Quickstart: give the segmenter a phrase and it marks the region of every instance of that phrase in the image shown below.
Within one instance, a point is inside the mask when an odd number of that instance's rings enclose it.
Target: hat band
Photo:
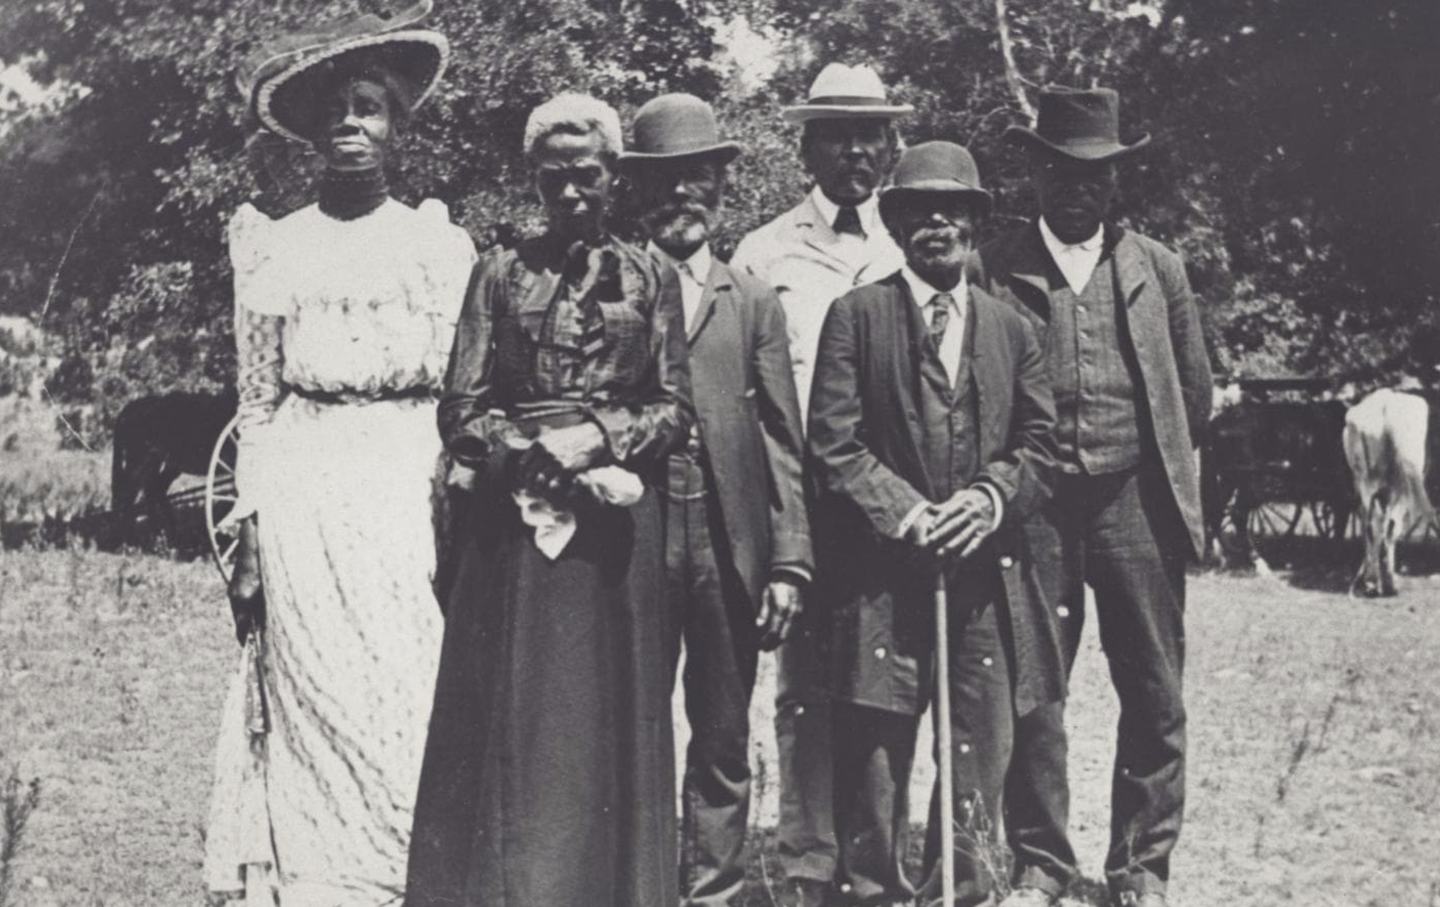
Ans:
[[[806,106],[891,106],[885,97],[878,98],[870,96],[851,96],[835,95],[829,96],[810,97],[806,102]]]

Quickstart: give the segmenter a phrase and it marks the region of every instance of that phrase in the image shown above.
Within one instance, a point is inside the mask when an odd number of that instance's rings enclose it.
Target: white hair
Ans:
[[[624,149],[619,115],[613,107],[589,95],[566,92],[554,97],[532,110],[527,120],[524,135],[524,148],[527,159],[532,158],[539,143],[557,132],[581,135],[598,134],[608,152],[618,154]]]

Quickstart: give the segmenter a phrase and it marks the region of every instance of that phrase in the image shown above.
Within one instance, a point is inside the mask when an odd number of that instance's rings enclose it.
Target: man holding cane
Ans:
[[[1053,460],[1053,410],[1043,356],[1030,325],[1013,308],[967,285],[964,272],[976,225],[992,204],[968,151],[949,142],[928,142],[906,151],[880,201],[881,217],[907,259],[903,268],[834,302],[822,330],[809,415],[809,448],[820,493],[814,522],[820,581],[836,604],[834,627],[836,736],[836,830],[841,859],[836,882],[852,904],[910,904],[916,892],[903,872],[909,824],[906,794],[920,718],[933,687],[937,645],[932,595],[940,572],[946,585],[949,714],[951,775],[955,790],[957,906],[990,903],[994,881],[977,853],[995,828],[1015,714],[1061,698],[1063,678],[1058,644],[1031,590],[1019,522],[1048,496]],[[922,893],[926,903],[941,903],[940,801],[932,798]]]

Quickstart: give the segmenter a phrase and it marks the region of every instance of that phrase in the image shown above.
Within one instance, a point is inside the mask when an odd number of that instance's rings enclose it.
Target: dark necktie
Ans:
[[[938,354],[949,323],[953,298],[949,293],[938,293],[931,299],[932,315],[929,330],[929,336]]]
[[[848,233],[863,238],[864,234],[856,206],[844,205],[839,207],[833,226],[834,231],[838,236]]]

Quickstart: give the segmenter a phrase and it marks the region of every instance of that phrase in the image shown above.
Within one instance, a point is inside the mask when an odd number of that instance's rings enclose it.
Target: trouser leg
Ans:
[[[1065,889],[1077,871],[1075,854],[1068,837],[1068,742],[1064,722],[1065,702],[1046,703],[1015,719],[1012,759],[1005,782],[1004,821],[1006,838],[1014,856],[1016,886],[1037,888],[1056,896]],[[1073,665],[1084,623],[1084,499],[1075,483],[1082,480],[1066,478],[1060,481],[1055,497],[1026,523],[1026,535],[1030,554],[1049,617],[1055,621],[1068,673]]]
[[[845,703],[835,703],[834,715],[846,732],[838,739],[835,757],[835,796],[834,825],[840,853],[835,881],[849,903],[862,904],[908,901],[915,893],[903,869],[909,841],[908,789],[918,728],[918,717]]]
[[[1005,871],[998,838],[1002,791],[1013,746],[1013,697],[1010,656],[1000,624],[1009,614],[991,602],[975,607],[951,607],[950,644],[951,751],[955,829],[954,854],[957,907],[983,903],[996,887],[996,875]],[[921,903],[938,907],[942,904],[940,792],[938,776],[932,793],[925,845],[925,881],[921,890]],[[948,720],[931,709],[934,722]],[[937,731],[935,757],[939,764],[939,735]]]
[[[1095,593],[1101,640],[1121,706],[1112,791],[1111,843],[1105,866],[1111,890],[1163,891],[1168,880],[1170,856],[1179,834],[1183,814],[1186,716],[1183,701],[1185,551],[1179,518],[1162,475],[1130,474],[1095,518],[1088,570]]]
[[[744,884],[743,854],[750,805],[749,724],[748,709],[758,664],[758,640],[754,624],[754,608],[733,570],[728,568],[728,550],[713,499],[694,503],[690,543],[690,579],[683,631],[686,659],[683,679],[685,708],[691,733],[682,788],[682,835],[681,864],[682,904],[710,907],[738,904]]]
[[[779,767],[779,817],[777,833],[779,862],[786,879],[832,880],[835,874],[837,851],[833,802],[835,790],[832,710],[826,681],[827,619],[823,603],[810,600],[789,639],[776,651],[777,685],[775,727]]]

